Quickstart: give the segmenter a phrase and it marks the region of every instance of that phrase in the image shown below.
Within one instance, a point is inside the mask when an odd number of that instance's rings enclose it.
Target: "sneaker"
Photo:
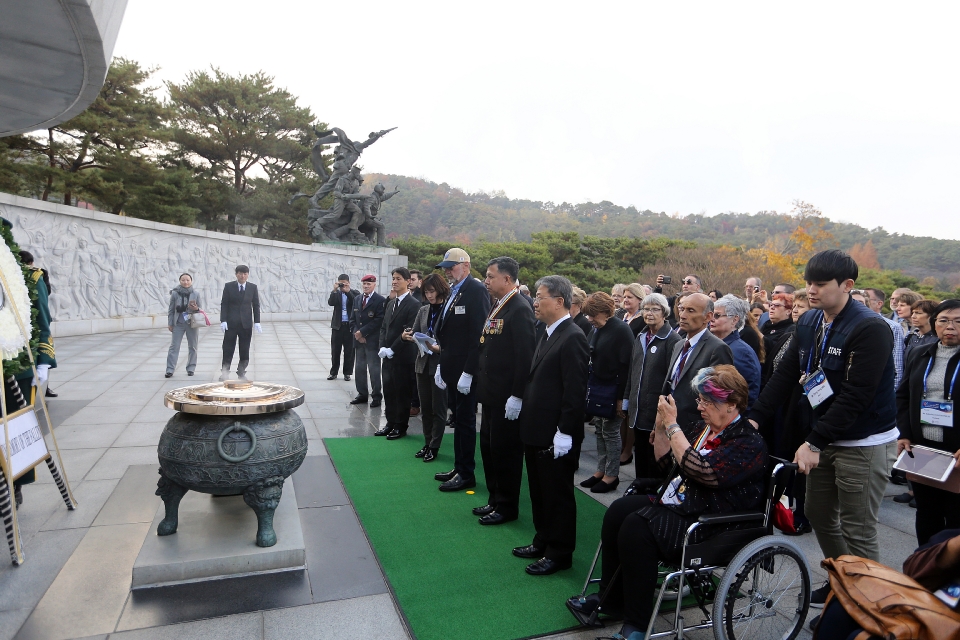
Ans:
[[[826,581],[821,587],[811,592],[810,602],[810,606],[814,608],[823,608],[826,600],[831,590],[829,581]]]

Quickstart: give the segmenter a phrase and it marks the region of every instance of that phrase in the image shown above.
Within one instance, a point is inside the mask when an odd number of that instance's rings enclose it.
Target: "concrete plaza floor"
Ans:
[[[257,604],[250,604],[251,593],[224,593],[224,602],[209,609],[197,608],[189,590],[172,591],[151,600],[130,592],[130,570],[160,502],[152,493],[156,480],[156,443],[172,411],[162,406],[163,393],[172,388],[216,380],[219,374],[221,333],[214,328],[202,331],[197,375],[189,378],[184,371],[186,343],[173,378],[163,378],[170,333],[164,330],[147,330],[57,339],[58,368],[51,372],[51,385],[60,395],[48,402],[67,475],[81,506],[68,513],[45,467],[38,468],[38,483],[24,487],[25,501],[18,514],[27,562],[19,568],[0,561],[0,640],[12,638],[217,639],[328,638],[407,638],[412,637],[362,533],[347,499],[334,474],[321,439],[333,437],[369,437],[383,422],[381,410],[347,404],[356,392],[352,382],[326,380],[330,364],[329,326],[325,323],[265,323],[263,334],[254,337],[249,378],[294,385],[304,390],[308,401],[297,409],[308,431],[310,456],[294,477],[304,535],[318,546],[329,543],[330,534],[351,542],[342,558],[332,560],[308,554],[306,577],[276,578],[244,591],[257,591]],[[901,488],[891,486],[881,509],[881,560],[897,569],[914,548],[913,510],[891,501]],[[816,588],[824,576],[818,565],[822,557],[812,534],[796,538],[814,567]],[[589,427],[577,480],[588,476],[596,466],[595,439]],[[583,640],[612,632],[608,630],[583,630],[552,636],[566,640]],[[587,494],[607,504],[623,493]],[[624,469],[620,479],[624,489],[633,478]],[[419,419],[412,419],[411,433],[420,433]],[[691,638],[713,637],[709,632],[690,633]],[[576,552],[593,555],[594,548]]]

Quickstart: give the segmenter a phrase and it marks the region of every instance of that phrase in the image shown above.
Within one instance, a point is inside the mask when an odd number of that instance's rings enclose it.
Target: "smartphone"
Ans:
[[[671,284],[672,282],[672,277],[670,276],[663,276],[662,283],[663,284]]]

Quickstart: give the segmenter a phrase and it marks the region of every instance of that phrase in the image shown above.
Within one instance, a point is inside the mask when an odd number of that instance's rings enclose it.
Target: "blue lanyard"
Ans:
[[[431,310],[428,314],[429,318],[427,330],[427,334],[433,337],[433,330],[434,322],[437,316],[441,310],[439,309],[435,312]]]
[[[927,392],[927,380],[936,356],[932,356],[925,371],[923,379],[923,398],[926,398]],[[958,371],[960,371],[960,362],[955,369],[952,379],[949,393],[946,398],[949,402],[952,398],[957,377]]]
[[[826,350],[830,331],[832,327],[832,322],[826,326],[820,350],[819,364],[822,365],[823,356]],[[808,355],[808,360],[805,373],[809,375],[811,371],[812,360],[812,356],[815,346],[811,349]],[[821,323],[824,315],[822,310],[819,315],[818,322]]]

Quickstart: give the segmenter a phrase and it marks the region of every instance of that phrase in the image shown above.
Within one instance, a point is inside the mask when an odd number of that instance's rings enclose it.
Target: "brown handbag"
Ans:
[[[960,616],[936,596],[908,576],[874,561],[851,555],[845,555],[835,559],[824,559],[820,565],[827,571],[831,589],[825,608],[835,598],[864,631],[855,640],[866,640],[875,635],[887,640],[960,640]]]

